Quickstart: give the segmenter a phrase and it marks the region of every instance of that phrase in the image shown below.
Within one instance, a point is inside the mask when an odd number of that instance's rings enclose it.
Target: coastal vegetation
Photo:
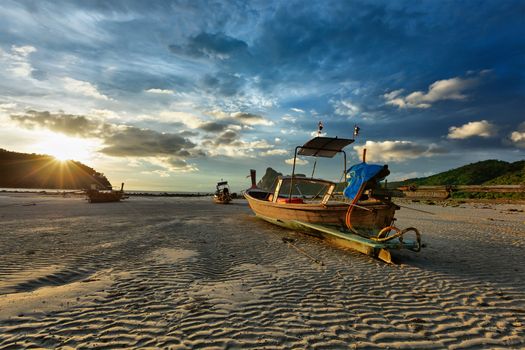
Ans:
[[[511,163],[498,160],[486,160],[466,165],[427,177],[409,179],[401,182],[395,182],[387,184],[389,188],[396,188],[402,186],[444,186],[481,185],[485,186],[508,185],[525,185],[525,160],[518,161]],[[525,192],[503,192],[456,190],[458,191],[451,191],[451,198],[460,199],[494,199],[525,200]]]
[[[111,184],[105,176],[94,169],[80,162],[71,160],[61,161],[49,155],[21,153],[8,151],[4,149],[0,149],[0,187],[11,188],[28,188],[51,189],[87,189],[93,184],[103,188],[110,188]]]
[[[499,160],[485,160],[460,167],[426,177],[408,179],[400,182],[394,182],[390,183],[389,187],[407,186],[411,185],[420,186],[464,185],[516,185],[525,184],[525,160],[523,160],[511,163]]]

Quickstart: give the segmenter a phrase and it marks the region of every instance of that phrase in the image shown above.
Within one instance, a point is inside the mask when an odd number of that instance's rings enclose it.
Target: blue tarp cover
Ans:
[[[354,165],[348,169],[348,173],[350,177],[348,180],[348,185],[343,192],[345,197],[350,199],[354,199],[358,192],[361,186],[378,174],[382,170],[384,169],[384,165],[370,164],[364,162]],[[377,180],[380,181],[385,177]]]

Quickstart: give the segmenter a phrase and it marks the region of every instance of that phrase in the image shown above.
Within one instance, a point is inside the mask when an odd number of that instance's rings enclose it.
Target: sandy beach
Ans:
[[[134,197],[120,203],[89,204],[78,196],[68,197],[2,193],[0,197],[0,349],[40,348],[111,349],[117,348],[234,349],[525,349],[525,204],[482,204],[468,203],[452,206],[405,202],[401,204],[421,211],[402,208],[397,215],[399,227],[415,226],[421,231],[425,247],[420,253],[404,252],[398,255],[399,265],[389,265],[360,254],[328,245],[312,237],[277,227],[255,218],[244,200],[235,200],[229,205],[215,205],[210,198]]]

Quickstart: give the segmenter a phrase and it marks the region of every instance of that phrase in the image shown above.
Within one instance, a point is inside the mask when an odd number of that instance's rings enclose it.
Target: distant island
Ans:
[[[96,184],[100,187],[105,188],[111,188],[111,184],[105,176],[94,169],[85,165],[80,162],[71,160],[65,161],[58,161],[54,157],[47,155],[22,153],[9,151],[0,148],[0,187],[11,188],[29,188],[52,189],[85,189],[90,188],[92,184]]]

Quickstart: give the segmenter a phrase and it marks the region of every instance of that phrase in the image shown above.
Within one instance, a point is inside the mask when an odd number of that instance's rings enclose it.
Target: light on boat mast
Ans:
[[[358,136],[360,129],[358,126],[359,125],[354,125],[354,129],[353,136],[354,138]]]

